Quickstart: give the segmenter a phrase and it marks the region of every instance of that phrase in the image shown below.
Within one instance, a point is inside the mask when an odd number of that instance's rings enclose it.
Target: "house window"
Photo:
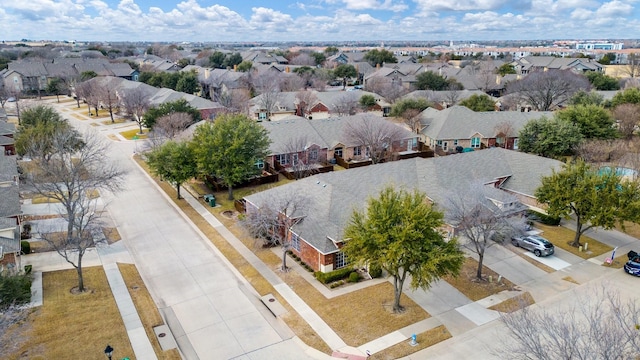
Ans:
[[[437,146],[442,146],[443,145],[443,141],[442,140],[438,140],[437,142]]]
[[[446,141],[444,141],[442,147],[444,151],[448,151],[448,142]]]
[[[292,165],[294,166],[298,165],[298,162],[299,158],[297,153],[293,154],[292,155]]]
[[[515,138],[517,139],[514,139],[513,145],[513,149],[516,150],[518,150],[518,140],[520,139]]]
[[[337,252],[335,255],[335,269],[339,269],[345,267],[347,264],[347,256],[342,252]]]
[[[298,251],[300,251],[300,240],[298,235],[292,232],[291,235],[291,247]]]
[[[288,164],[289,157],[287,156],[289,155],[280,154],[282,155],[276,155],[276,161],[280,163],[281,165],[285,165]]]
[[[343,148],[341,147],[334,149],[334,154],[337,156],[342,157],[343,155]]]
[[[318,158],[318,150],[316,149],[312,149],[311,151],[310,149],[309,156],[310,160],[317,160]]]
[[[356,146],[358,147],[354,147],[353,154],[354,152],[354,156],[361,156],[362,153],[361,148],[360,146]]]
[[[255,164],[257,168],[262,169],[264,168],[264,161],[262,160],[258,160]]]
[[[453,145],[456,146],[458,146],[458,139],[454,139],[453,141]]]
[[[480,148],[480,139],[479,137],[475,137],[471,139],[471,147],[474,148]]]
[[[265,112],[259,112],[258,115],[258,120],[266,120],[267,118],[267,113]]]

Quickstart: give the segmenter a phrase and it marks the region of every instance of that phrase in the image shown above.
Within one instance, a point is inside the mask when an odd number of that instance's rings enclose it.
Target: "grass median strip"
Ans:
[[[510,313],[531,305],[535,304],[535,301],[532,296],[529,292],[525,292],[518,295],[488,308],[488,309],[497,311],[505,313]]]
[[[477,301],[505,290],[512,290],[515,286],[513,283],[504,277],[498,282],[499,274],[483,265],[482,271],[483,279],[477,279],[476,275],[478,263],[475,259],[468,257],[464,263],[459,276],[455,277],[451,276],[447,276],[443,279],[450,284],[472,301]],[[491,276],[491,283],[489,280]]]
[[[410,345],[410,339],[407,340],[394,345],[380,352],[374,354],[367,359],[372,360],[389,360],[401,358],[409,354],[426,348],[448,339],[452,337],[452,336],[446,328],[445,326],[441,325],[422,333],[416,334],[416,339],[417,345],[414,346]]]
[[[164,322],[139,273],[135,265],[131,264],[123,264],[119,263],[118,266],[138,314],[141,320],[146,333],[159,360],[180,360],[181,358],[177,349],[172,349],[165,351],[162,350],[153,330],[155,326],[163,325]]]

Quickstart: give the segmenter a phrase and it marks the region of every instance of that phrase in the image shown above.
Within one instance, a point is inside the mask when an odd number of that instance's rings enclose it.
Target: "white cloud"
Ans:
[[[346,9],[353,10],[388,10],[396,12],[400,12],[405,10],[409,7],[401,1],[400,2],[392,0],[385,0],[381,2],[377,0],[343,0],[344,4],[346,5]]]
[[[419,8],[422,12],[437,11],[443,11],[447,10],[454,11],[473,11],[496,10],[508,4],[516,6],[520,3],[527,3],[530,1],[525,1],[519,0],[515,1],[503,0],[414,0]]]

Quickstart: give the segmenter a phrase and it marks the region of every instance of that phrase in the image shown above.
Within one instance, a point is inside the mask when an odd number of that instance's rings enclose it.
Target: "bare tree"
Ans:
[[[154,137],[164,139],[173,140],[190,125],[193,123],[193,119],[190,114],[181,112],[172,112],[167,115],[159,117],[154,125],[153,129]]]
[[[414,133],[420,133],[421,127],[421,116],[420,118],[421,110],[411,108],[406,110],[401,114],[401,118],[403,119],[404,123],[408,125]]]
[[[602,165],[611,162],[616,162],[628,151],[624,141],[617,139],[612,140],[610,139],[590,139],[581,142],[576,149],[576,153],[586,162],[591,164]]]
[[[640,122],[640,105],[628,103],[623,103],[625,104],[618,105],[613,111],[614,118],[617,120],[618,128],[621,135],[626,139],[631,139]]]
[[[306,80],[296,74],[286,73],[282,73],[279,82],[279,87],[280,91],[285,92],[291,92],[300,90],[306,88]]]
[[[108,83],[104,83],[99,84],[95,83],[95,89],[99,104],[104,108],[105,108],[109,111],[111,122],[115,123],[113,112],[117,108],[119,104],[119,100],[117,96],[115,88]]]
[[[288,268],[286,264],[286,255],[291,246],[291,237],[301,235],[292,233],[292,228],[297,224],[303,220],[306,215],[308,202],[304,194],[297,193],[288,193],[273,199],[266,200],[260,204],[256,204],[258,208],[248,207],[246,216],[243,222],[244,228],[262,244],[260,245],[271,247],[276,246],[280,246],[282,250],[282,261],[281,270],[286,272]]]
[[[496,142],[498,146],[506,149],[508,145],[509,139],[517,136],[517,135],[514,123],[511,121],[507,120],[496,124],[495,128],[496,136]]]
[[[388,101],[392,103],[407,93],[407,89],[404,88],[400,82],[396,82],[391,79],[382,77],[372,77],[366,81],[366,90],[380,95]]]
[[[37,156],[32,159],[38,166],[32,167],[27,177],[29,184],[37,194],[58,201],[62,206],[62,217],[66,222],[65,235],[60,238],[45,235],[44,239],[70,264],[75,268],[78,275],[78,291],[85,291],[82,270],[82,260],[87,248],[94,246],[93,233],[99,231],[101,225],[100,218],[105,206],[99,203],[96,193],[100,191],[118,192],[122,187],[125,173],[106,158],[109,151],[108,145],[96,133],[90,132],[78,139],[78,133],[67,127],[62,127],[60,131],[54,132],[48,140],[52,151],[51,156]],[[29,153],[36,154],[38,145],[35,140],[32,145],[35,149]],[[76,139],[82,143],[70,149],[69,143],[77,142]]]
[[[310,56],[309,54],[305,53],[300,53],[292,58],[289,62],[289,64],[294,65],[298,65],[315,66],[315,59]]]
[[[318,149],[310,149],[311,144],[306,136],[302,135],[303,136],[291,137],[280,147],[279,152],[287,157],[289,167],[293,172],[296,179],[300,179],[311,175],[316,166],[319,161],[318,155]]]
[[[124,108],[128,115],[138,124],[140,133],[142,133],[143,117],[145,113],[150,107],[150,102],[149,95],[140,87],[130,89],[123,91],[121,97],[121,101]]]
[[[512,82],[507,85],[507,92],[516,96],[521,100],[532,106],[535,110],[542,111],[549,111],[562,104],[566,101],[576,92],[580,90],[584,90],[588,92],[590,88],[590,83],[586,77],[574,73],[570,70],[549,70],[547,71],[534,71],[522,79]]]
[[[466,189],[457,189],[449,194],[445,201],[445,220],[457,230],[455,231],[463,236],[460,242],[469,250],[478,255],[478,266],[476,274],[476,279],[482,279],[482,270],[484,257],[486,249],[499,242],[505,237],[509,237],[520,229],[524,229],[524,221],[521,216],[515,216],[525,209],[514,196],[480,183],[473,183]]]
[[[260,94],[258,100],[258,102],[261,108],[266,111],[267,120],[269,120],[277,105],[280,100],[281,95],[279,85],[279,76],[270,70],[263,70],[252,74],[251,80],[253,88]]]
[[[335,99],[334,103],[330,105],[331,112],[339,116],[343,116],[352,115],[356,114],[358,109],[360,108],[359,101],[359,97],[353,92],[348,92]]]
[[[249,111],[249,105],[250,95],[248,90],[244,89],[232,89],[227,91],[223,91],[215,100],[225,107],[230,111],[234,113],[239,113],[243,114],[248,115]]]
[[[630,53],[629,55],[628,53],[626,64],[623,68],[623,73],[627,75],[628,77],[633,78],[640,76],[640,55],[635,53]]]
[[[594,359],[635,359],[640,351],[640,333],[637,328],[640,323],[640,309],[635,299],[621,299],[619,292],[606,284],[597,286],[575,289],[570,304],[565,304],[553,310],[546,307],[534,305],[514,312],[502,315],[501,320],[509,331],[510,339],[505,339],[497,351],[502,356],[512,359],[534,359],[545,360],[568,359],[589,360]]]
[[[375,164],[388,159],[391,154],[390,150],[393,144],[403,138],[406,130],[395,124],[378,117],[369,114],[365,114],[361,116],[352,118],[345,126],[343,131],[347,141],[357,146],[363,147],[366,151],[373,164]]]
[[[444,92],[442,97],[448,106],[452,106],[457,104],[460,99],[461,94],[460,91],[460,87],[456,84],[451,84],[448,86],[448,90]]]
[[[296,104],[299,111],[299,115],[306,117],[311,115],[311,111],[314,106],[318,104],[318,99],[314,91],[303,90],[296,93]]]
[[[4,87],[2,87],[4,86],[0,87],[0,107],[1,105],[2,109],[5,109],[5,104],[8,100],[10,97],[8,90]]]

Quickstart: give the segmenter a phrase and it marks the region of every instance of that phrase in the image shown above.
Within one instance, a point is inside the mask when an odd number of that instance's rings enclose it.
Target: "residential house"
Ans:
[[[393,63],[389,64],[386,64],[382,67],[378,67],[377,70],[365,76],[363,80],[365,88],[367,83],[373,79],[378,78],[390,79],[394,83],[399,84],[408,89],[413,88],[416,82],[416,77],[420,72],[424,72],[425,68],[423,64],[407,63]]]
[[[491,147],[500,147],[518,150],[518,133],[528,121],[546,116],[551,117],[553,112],[527,112],[507,111],[475,112],[463,106],[454,106],[443,110],[431,108],[424,110],[420,115],[420,132],[423,141],[441,155],[455,153],[457,147],[476,149]]]
[[[373,107],[363,110],[379,115],[387,115],[390,111],[392,105],[379,95],[374,93],[363,91],[334,91],[320,92],[313,90],[303,90],[295,92],[283,92],[262,94],[253,98],[249,102],[250,116],[259,121],[267,120],[272,121],[278,121],[291,115],[303,116],[314,120],[327,118],[331,116],[340,115],[347,113],[354,114],[361,109],[359,102],[360,98],[365,95],[373,95],[377,103]],[[266,106],[271,106],[270,112]]]
[[[0,108],[0,148],[1,152],[5,155],[16,155],[15,145],[15,141],[14,137],[16,132],[15,124],[6,121],[6,115],[4,111]]]
[[[304,213],[290,215],[299,219],[290,229],[288,236],[291,250],[316,271],[328,272],[348,266],[348,259],[340,250],[345,242],[343,231],[353,210],[362,210],[370,196],[377,196],[384,187],[390,185],[400,188],[425,192],[427,200],[442,208],[451,193],[477,182],[492,186],[501,192],[515,196],[522,204],[536,208],[538,204],[533,194],[539,185],[542,176],[550,175],[553,169],[557,170],[563,165],[559,161],[518,152],[496,148],[485,151],[467,153],[454,156],[429,158],[414,158],[348,170],[320,174],[245,197],[247,212],[251,212],[276,199],[299,193],[306,205]],[[496,196],[495,204],[501,200]]]
[[[11,267],[16,265],[17,261],[17,256],[21,250],[20,243],[20,228],[13,219],[5,218],[0,218],[0,269],[6,266]]]
[[[114,76],[128,79],[132,79],[137,76],[137,71],[132,69],[127,63],[112,63],[105,59],[62,58],[51,61],[35,60],[30,60],[14,61],[9,63],[7,71],[2,74],[2,80],[5,88],[12,92],[38,92],[44,90],[52,78],[59,78],[69,82],[71,78],[80,76],[83,72],[92,71],[101,76]]]
[[[519,75],[525,75],[534,71],[546,71],[550,69],[564,70],[569,69],[576,73],[583,73],[589,71],[604,72],[604,67],[594,60],[587,58],[562,58],[550,56],[526,56],[513,61],[511,64]]]
[[[271,141],[267,163],[272,167],[276,167],[276,162],[285,167],[295,166],[300,161],[308,164],[315,163],[321,164],[333,161],[336,156],[340,157],[346,161],[364,161],[369,159],[368,150],[365,146],[349,136],[347,130],[349,126],[356,126],[363,121],[386,124],[390,122],[381,117],[368,114],[358,114],[353,116],[333,117],[316,120],[310,120],[302,117],[290,116],[279,121],[265,122],[259,122],[268,132]],[[397,153],[418,152],[418,135],[395,123],[391,123],[399,127],[402,137],[390,145],[390,153]]]
[[[244,61],[249,61],[255,64],[263,64],[267,65],[272,64],[288,64],[288,60],[284,57],[280,55],[270,54],[260,51],[250,51],[241,54]]]
[[[480,90],[469,90],[466,89],[462,90],[446,90],[442,91],[426,90],[415,90],[405,95],[400,99],[418,99],[422,98],[428,100],[437,109],[444,109],[452,106],[474,95],[486,95],[486,93]],[[492,100],[497,101],[497,99],[492,97]]]

